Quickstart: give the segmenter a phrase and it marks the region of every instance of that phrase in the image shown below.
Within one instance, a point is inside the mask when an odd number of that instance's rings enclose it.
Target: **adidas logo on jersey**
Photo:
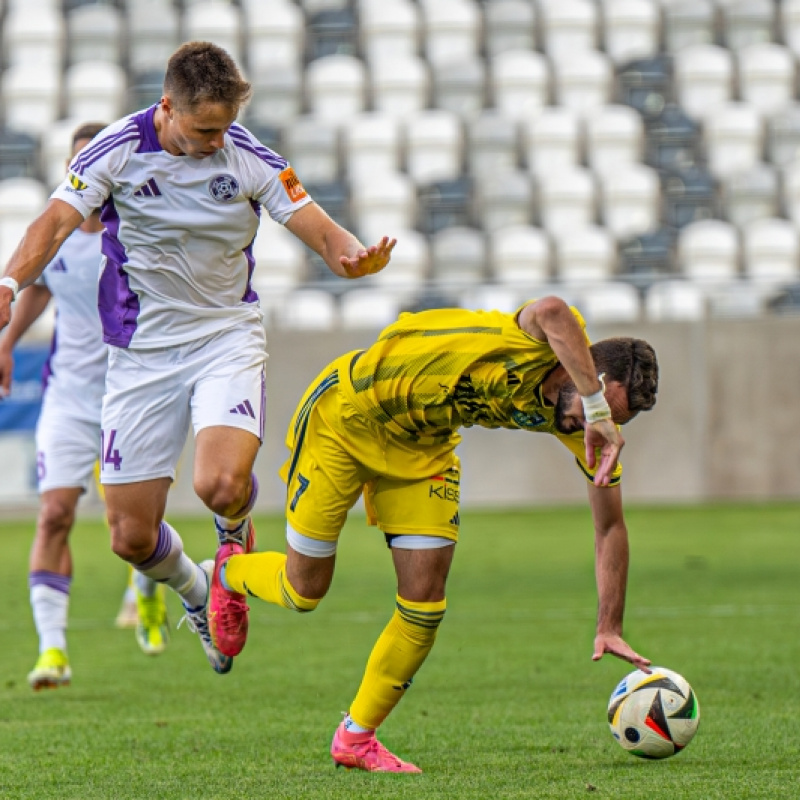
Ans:
[[[135,197],[152,197],[159,196],[162,194],[154,178],[152,178],[134,190],[133,195]]]
[[[233,414],[237,414],[249,416],[255,420],[255,414],[251,404],[249,400],[245,400],[245,401],[230,409],[229,413]]]

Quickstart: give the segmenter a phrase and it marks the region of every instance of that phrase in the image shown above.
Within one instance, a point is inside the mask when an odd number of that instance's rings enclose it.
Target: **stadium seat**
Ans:
[[[129,73],[129,83],[127,91],[126,112],[131,113],[146,108],[160,101],[163,94],[164,69]]]
[[[675,321],[700,321],[706,316],[706,299],[702,288],[694,283],[681,280],[673,280],[656,283],[647,291],[644,304],[647,319],[652,322]]]
[[[702,159],[702,136],[699,124],[685,113],[678,105],[667,104],[659,115],[646,120],[645,147],[645,163],[659,170],[683,169],[698,164]]]
[[[38,159],[39,143],[37,138],[23,132],[11,130],[0,127],[0,181],[11,178],[26,177],[31,178],[36,177],[38,170]]]
[[[245,48],[250,79],[262,82],[268,77],[267,73],[284,69],[290,69],[293,75],[302,67],[305,45],[305,26],[302,12],[298,6],[288,0],[273,0],[268,4],[261,2],[250,2],[244,10],[243,24],[245,32]]]
[[[600,192],[603,222],[608,229],[618,240],[643,233],[658,227],[660,216],[660,187],[658,174],[654,169],[642,164],[619,164],[616,168],[607,170],[600,179]]]
[[[60,93],[60,75],[57,70],[27,65],[18,65],[9,68],[0,73],[0,85],[2,89],[2,100],[4,108],[4,119],[6,127],[39,136],[58,118]]]
[[[729,282],[737,277],[739,272],[739,243],[736,229],[728,223],[718,220],[703,220],[684,227],[679,233],[677,256],[679,270],[686,277],[700,284],[709,284]]]
[[[242,123],[261,143],[274,152],[281,154],[284,152],[282,134],[282,130],[279,126],[275,126],[259,122],[251,116],[245,110],[245,116]]]
[[[758,164],[751,169],[732,173],[722,183],[722,203],[725,219],[740,228],[756,220],[778,216],[780,200],[779,182],[776,170],[771,166],[764,164]]]
[[[531,224],[533,216],[533,189],[531,175],[525,170],[514,170],[485,176],[476,186],[476,218],[488,234],[509,226],[522,226]]]
[[[315,183],[325,183],[336,180],[340,173],[339,162],[339,135],[336,127],[327,120],[313,115],[304,115],[297,118],[284,129],[283,142],[285,151],[283,155],[290,161],[300,179],[304,184]]]
[[[781,288],[775,292],[765,300],[765,309],[773,314],[786,315],[796,315],[800,314],[800,284],[795,283]]]
[[[267,65],[256,73],[252,81],[252,96],[247,108],[247,113],[261,124],[291,127],[294,121],[301,113],[303,100],[302,93],[302,68],[293,62]]]
[[[675,275],[675,256],[676,234],[675,229],[668,227],[662,227],[622,240],[618,245],[619,259],[619,277],[642,290],[646,289],[654,283]]]
[[[87,121],[68,118],[53,123],[41,136],[41,171],[45,184],[50,191],[64,179],[67,169],[67,163],[71,159],[72,143],[72,136],[77,127]]]
[[[733,56],[731,52],[716,45],[694,45],[683,49],[675,54],[675,80],[677,100],[680,106],[691,116],[696,119],[701,119],[715,111],[720,106],[730,101],[733,95]]]
[[[540,5],[543,46],[545,53],[553,59],[569,58],[577,53],[594,50],[599,45],[598,22],[598,13],[596,5],[590,0],[540,0]]]
[[[366,103],[366,71],[364,63],[354,56],[346,55],[329,55],[312,61],[306,69],[306,94],[309,110],[323,119],[343,125],[349,117],[364,111]]]
[[[323,10],[334,9],[332,10],[347,8],[350,6],[350,0],[299,0],[299,4],[307,16]],[[246,2],[263,2],[263,0],[246,0]]]
[[[353,228],[348,187],[345,181],[339,179],[325,182],[318,182],[304,181],[304,186],[309,196],[319,203],[329,216],[340,225],[348,230]],[[326,266],[322,276],[326,278],[330,276]]]
[[[114,63],[94,61],[82,61],[68,68],[64,76],[67,115],[74,119],[112,121],[123,115],[127,98],[126,89],[126,74],[122,67]]]
[[[420,51],[421,32],[420,13],[419,6],[409,0],[379,0],[379,2],[366,3],[361,9],[359,30],[361,50],[370,66],[380,59],[390,60],[397,57],[416,57]]]
[[[800,0],[783,0],[780,4],[780,23],[781,39],[792,51],[796,56],[800,54]]]
[[[556,106],[549,106],[541,109],[538,113],[523,121],[521,127],[522,148],[529,171],[538,178],[547,172],[579,165],[581,154],[581,145],[580,126],[577,115],[568,109]]]
[[[485,280],[487,255],[484,234],[473,228],[457,226],[440,230],[431,237],[431,274],[434,285],[441,290],[458,290],[479,284]]]
[[[479,180],[484,177],[517,169],[519,162],[519,140],[517,126],[514,121],[494,110],[487,110],[467,124],[467,167],[470,174]]]
[[[484,15],[484,43],[486,54],[490,59],[500,53],[508,51],[534,50],[536,45],[535,36],[536,22],[535,5],[525,0],[490,0],[483,5]]]
[[[744,46],[738,53],[739,92],[741,99],[756,108],[761,115],[766,116],[778,113],[792,101],[795,93],[796,69],[792,52],[784,46],[768,42]]]
[[[394,118],[383,113],[367,112],[356,117],[342,130],[344,163],[347,175],[351,180],[358,181],[369,179],[374,180],[383,174],[396,172],[400,167],[400,123]]]
[[[66,36],[66,26],[60,9],[25,4],[9,11],[2,24],[2,61],[8,68],[21,67],[37,68],[48,74],[62,67]]]
[[[549,239],[541,229],[528,225],[503,227],[491,233],[489,240],[489,264],[492,277],[500,284],[527,287],[539,286],[550,280],[551,262],[551,251]]]
[[[225,49],[239,64],[242,60],[241,43],[241,10],[236,6],[214,0],[202,0],[201,2],[193,3],[183,11],[183,29],[186,39],[190,41],[209,41]]]
[[[776,20],[776,4],[770,0],[727,0],[719,6],[722,17],[722,27],[725,46],[735,51],[752,44],[772,41],[774,37]]]
[[[305,41],[306,49],[306,60],[310,61],[327,56],[338,55],[355,56],[358,48],[358,29],[355,16],[351,8],[322,9],[308,16],[305,23],[306,33]]]
[[[484,283],[467,289],[459,293],[458,306],[465,309],[476,310],[496,310],[506,313],[511,314],[518,310],[521,306],[534,296],[542,293],[539,287],[531,287],[530,292],[517,287]]]
[[[713,317],[735,319],[750,319],[761,316],[764,312],[766,298],[771,292],[771,288],[746,280],[735,280],[717,285],[713,284],[705,288],[708,312]]]
[[[657,0],[603,0],[601,4],[603,21],[602,26],[605,51],[616,64],[623,64],[631,59],[652,56],[659,52],[660,32],[660,10]]]
[[[427,234],[433,234],[445,228],[470,226],[473,217],[472,196],[473,182],[468,178],[460,177],[452,180],[433,181],[419,186],[418,197],[418,229]]]
[[[284,227],[269,220],[264,220],[259,227],[257,235],[253,243],[252,252],[256,264],[252,279],[253,287],[261,299],[263,305],[269,305],[269,296],[286,292],[300,285],[306,279],[306,261],[305,250],[301,242]]]
[[[490,85],[493,104],[502,115],[515,120],[526,119],[548,104],[550,92],[550,72],[546,58],[539,53],[531,51],[504,51],[490,59]]]
[[[484,107],[486,90],[486,69],[484,59],[475,56],[468,59],[447,62],[433,71],[433,92],[434,106],[454,113],[465,120],[476,117]]]
[[[600,108],[586,119],[585,126],[587,163],[597,175],[604,175],[620,166],[640,161],[643,154],[644,137],[641,117],[632,109],[623,105],[610,105]]]
[[[614,273],[616,255],[613,238],[605,228],[593,225],[575,226],[554,236],[556,258],[556,272],[559,279],[566,284],[597,284],[609,279]]]
[[[428,61],[434,70],[454,61],[470,60],[478,55],[480,47],[481,18],[478,6],[475,0],[437,0],[421,5],[422,15],[423,49]]]
[[[715,217],[717,213],[716,187],[713,176],[701,167],[693,166],[686,168],[666,170],[662,176],[662,191],[664,207],[664,219],[667,225],[679,228],[694,222]]]
[[[768,160],[773,164],[779,167],[785,167],[800,158],[800,103],[789,103],[779,112],[771,116],[768,122],[766,147]]]
[[[785,219],[772,218],[754,221],[744,227],[742,236],[743,264],[745,278],[760,283],[791,283],[800,280],[800,235],[793,223]]]
[[[357,233],[362,242],[377,243],[382,236],[395,237],[395,231],[413,228],[416,221],[417,204],[415,186],[408,176],[400,172],[388,173],[384,172],[374,176],[372,180],[360,178],[351,181],[351,211]]]
[[[336,298],[331,293],[324,289],[307,287],[297,289],[283,296],[282,301],[275,311],[274,318],[277,326],[284,329],[295,330],[309,330],[328,331],[337,328],[339,323]]]
[[[127,35],[129,67],[133,73],[142,73],[154,71],[164,71],[168,59],[180,43],[179,28],[179,14],[174,5],[163,0],[139,0],[137,3],[128,3],[128,20]]]
[[[712,0],[682,0],[678,2],[665,2],[663,9],[664,21],[663,26],[666,52],[676,53],[684,48],[699,45],[714,44],[716,27],[715,21],[716,9]]]
[[[39,181],[33,178],[19,177],[0,181],[0,262],[5,265],[22,238],[27,227],[43,209],[47,200],[47,192],[45,186]]]
[[[608,56],[598,51],[583,51],[569,54],[554,61],[554,76],[555,96],[557,103],[566,107],[581,115],[593,114],[600,108],[610,102],[613,82],[613,71]]]
[[[416,183],[420,185],[438,180],[453,180],[461,175],[464,143],[464,135],[461,122],[455,114],[439,109],[432,109],[421,112],[408,120],[406,127],[406,170]]]
[[[339,315],[341,326],[345,329],[372,329],[378,331],[396,321],[402,308],[403,296],[397,289],[393,290],[371,286],[367,288],[358,288],[350,289],[342,294],[339,299]]]
[[[592,173],[586,168],[575,166],[545,172],[538,177],[538,205],[542,227],[552,235],[568,234],[571,229],[577,229],[592,225],[595,221],[596,189]]]
[[[97,4],[78,7],[67,13],[68,44],[67,49],[68,63],[73,64],[83,61],[103,61],[118,64],[123,64],[123,15],[118,9],[108,5]]]
[[[705,138],[709,169],[718,178],[725,178],[733,173],[751,168],[759,163],[763,146],[764,135],[762,122],[756,109],[748,104],[740,102],[732,102],[716,108],[714,114],[709,116],[705,123]]]
[[[588,324],[629,323],[637,323],[641,316],[641,302],[639,293],[635,287],[628,283],[608,280],[583,290],[580,294],[578,304]]]
[[[672,59],[664,54],[650,58],[638,59],[625,63],[617,69],[617,83],[620,102],[633,108],[647,120],[659,116],[670,100],[672,92]]]
[[[375,285],[386,288],[395,288],[405,291],[421,289],[427,279],[430,268],[430,247],[427,237],[418,231],[410,229],[406,230],[397,229],[390,232],[397,241],[391,256],[391,262],[389,267],[370,277],[370,282]]]
[[[370,86],[374,110],[393,116],[401,121],[405,121],[426,109],[429,101],[431,80],[429,67],[422,58],[415,56],[396,56],[374,59],[370,65]]]

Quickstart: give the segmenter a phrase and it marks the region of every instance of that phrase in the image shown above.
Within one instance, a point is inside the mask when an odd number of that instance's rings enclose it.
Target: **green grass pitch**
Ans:
[[[701,725],[695,740],[680,755],[661,762],[642,761],[621,751],[608,731],[604,710],[611,691],[630,666],[610,657],[591,663],[595,602],[591,521],[586,509],[554,509],[492,513],[466,511],[449,587],[449,608],[433,653],[381,734],[386,745],[425,770],[421,776],[371,775],[334,769],[328,753],[331,735],[355,691],[369,650],[392,610],[394,590],[390,560],[380,535],[354,516],[343,534],[332,592],[315,613],[302,616],[254,602],[249,642],[228,677],[214,675],[193,633],[173,628],[180,615],[178,603],[170,597],[173,640],[166,654],[151,659],[140,654],[131,632],[113,629],[126,571],[111,553],[103,523],[81,520],[72,535],[75,565],[69,637],[73,685],[34,695],[24,680],[36,657],[36,640],[28,604],[27,561],[33,521],[1,522],[0,600],[0,798],[59,800],[242,799],[431,798],[605,798],[673,800],[785,799],[800,796],[800,504],[629,508],[632,553],[625,635],[633,646],[656,662],[682,673],[694,686],[701,705]],[[214,539],[209,521],[176,519],[189,553],[200,560],[212,553]],[[257,519],[261,549],[283,548],[283,522],[278,516]]]

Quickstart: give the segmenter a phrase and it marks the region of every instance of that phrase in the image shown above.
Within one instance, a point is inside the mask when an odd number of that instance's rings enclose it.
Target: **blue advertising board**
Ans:
[[[23,346],[14,349],[14,366],[11,392],[9,396],[0,400],[0,433],[24,431],[34,431],[40,411],[42,398],[42,371],[50,352],[49,346]]]

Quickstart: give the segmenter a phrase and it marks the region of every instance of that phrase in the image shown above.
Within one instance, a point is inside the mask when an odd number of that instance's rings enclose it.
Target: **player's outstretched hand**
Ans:
[[[349,278],[358,278],[379,272],[389,263],[392,251],[396,243],[396,239],[390,239],[384,236],[378,244],[361,251],[354,257],[341,256],[340,263]]]
[[[624,444],[624,440],[615,423],[610,419],[604,419],[586,425],[584,435],[587,463],[590,469],[594,469],[598,461],[596,450],[600,450],[599,464],[595,473],[594,482],[596,486],[607,486],[616,467],[620,452]]]
[[[624,640],[621,636],[608,634],[599,634],[595,637],[594,644],[594,652],[592,658],[593,662],[601,659],[604,654],[608,653],[632,664],[639,669],[647,673],[652,672],[649,668],[651,661],[636,653]]]

